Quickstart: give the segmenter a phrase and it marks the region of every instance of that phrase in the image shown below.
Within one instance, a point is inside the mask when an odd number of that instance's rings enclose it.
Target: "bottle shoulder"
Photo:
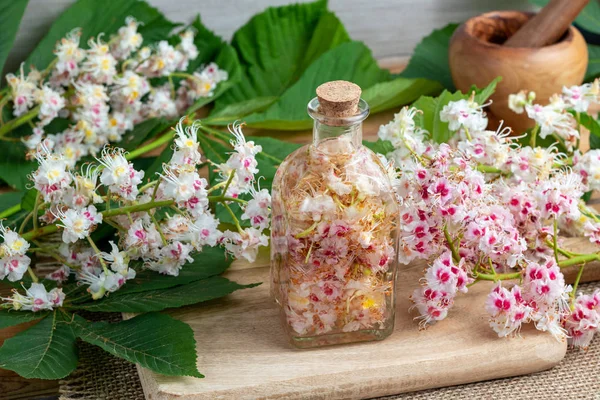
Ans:
[[[349,190],[354,190],[371,195],[381,195],[387,198],[393,191],[388,171],[376,153],[364,146],[361,146],[350,152],[331,153],[323,152],[317,147],[310,144],[298,149],[289,155],[282,163],[278,169],[273,182],[273,191],[276,196],[281,189],[284,193],[293,188],[308,187],[302,191],[311,192],[313,188],[323,186],[330,191],[338,190],[342,193]]]

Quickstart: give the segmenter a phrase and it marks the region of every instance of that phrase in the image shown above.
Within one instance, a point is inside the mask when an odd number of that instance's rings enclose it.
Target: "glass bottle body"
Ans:
[[[296,150],[281,164],[274,179],[272,192],[271,291],[280,308],[284,327],[292,345],[303,348],[362,341],[383,339],[393,332],[395,311],[395,281],[397,265],[397,236],[398,206],[386,169],[374,153],[362,145],[362,121],[368,114],[368,107],[361,100],[359,116],[333,121],[318,114],[318,102],[315,98],[309,105],[309,112],[315,120],[313,143]]]

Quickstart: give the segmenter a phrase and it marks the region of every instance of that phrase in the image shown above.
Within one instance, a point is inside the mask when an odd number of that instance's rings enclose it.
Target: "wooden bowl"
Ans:
[[[450,40],[449,55],[449,63],[454,84],[460,90],[466,93],[473,84],[480,88],[485,86],[498,76],[502,76],[502,80],[498,85],[495,93],[491,98],[493,102],[489,108],[495,119],[502,120],[518,134],[533,126],[533,122],[524,114],[516,114],[508,108],[508,95],[523,90],[533,91],[537,94],[535,102],[541,104],[548,104],[548,99],[552,94],[562,92],[562,87],[582,84],[588,61],[587,47],[584,38],[573,25],[557,43],[540,48],[512,48],[501,45],[535,14],[517,11],[498,11],[488,13],[469,19],[457,29]]]

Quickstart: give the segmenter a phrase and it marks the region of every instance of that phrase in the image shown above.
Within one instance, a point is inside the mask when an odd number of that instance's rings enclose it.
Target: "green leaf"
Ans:
[[[118,146],[128,151],[135,150],[145,141],[150,139],[167,128],[172,123],[162,118],[153,118],[142,122],[137,125],[130,131],[124,134],[121,141],[119,142]]]
[[[222,297],[237,290],[256,286],[255,284],[251,285],[241,285],[219,276],[215,276],[207,279],[197,281],[184,285],[158,290],[120,294],[116,292],[101,300],[75,305],[73,307],[79,309],[97,312],[131,312],[135,313],[142,312],[160,311],[167,308],[179,307],[202,302]]]
[[[478,89],[475,85],[472,85],[468,93],[469,96],[472,92],[475,92],[474,101],[479,104],[482,105],[488,100],[490,96],[494,93],[498,83],[502,80],[502,77],[497,77],[486,86],[486,87],[482,89]]]
[[[376,142],[363,141],[363,144],[370,149],[376,153],[377,153],[385,155],[389,153],[394,151],[394,148],[390,141],[378,139]]]
[[[586,82],[592,81],[596,78],[600,76],[600,46],[588,44],[588,65],[585,77]]]
[[[262,146],[262,151],[255,156],[258,163],[259,172],[256,176],[265,178],[260,180],[261,187],[271,190],[272,184],[276,171],[279,166],[287,156],[302,146],[301,144],[293,143],[282,141],[269,137],[253,137],[251,136],[246,139],[256,142],[254,143]]]
[[[196,362],[197,358],[194,334],[190,326],[167,315],[158,313],[141,314],[129,320],[116,323],[97,322],[91,323],[76,315],[71,325],[77,336],[86,342],[97,346],[114,355],[163,375],[174,376],[191,376],[200,378],[204,376],[198,372]]]
[[[440,113],[444,106],[448,104],[449,102],[467,98],[468,97],[460,92],[451,93],[446,90],[438,97],[434,98],[425,96],[416,101],[412,106],[424,112],[415,117],[416,125],[428,131],[431,135],[431,139],[438,143],[445,143],[455,134],[449,130],[448,123],[440,121]]]
[[[163,173],[163,164],[169,162],[174,153],[172,140],[154,160],[150,166],[145,170],[145,177],[152,180],[156,179],[156,173]]]
[[[415,49],[407,67],[399,76],[407,78],[423,78],[440,82],[446,88],[450,90],[454,90],[454,86],[449,68],[448,55],[449,41],[458,24],[450,24],[441,29],[435,30],[418,44]]]
[[[362,97],[369,105],[371,113],[375,113],[400,106],[412,103],[422,95],[432,95],[440,92],[442,88],[438,82],[424,79],[412,79],[399,77],[390,81],[378,83],[370,87],[363,92]]]
[[[580,124],[590,131],[590,149],[600,149],[600,125],[598,121],[593,117],[584,112],[580,114]]]
[[[0,329],[40,319],[45,317],[49,313],[43,312],[39,312],[35,313],[28,311],[1,310],[0,310]]]
[[[4,226],[13,227],[18,227],[17,223],[20,223],[27,215],[29,212],[21,209],[15,213],[7,217],[4,217],[4,212],[8,212],[11,207],[18,206],[20,207],[22,197],[24,196],[23,192],[19,191],[13,191],[0,194],[0,218]]]
[[[7,58],[13,46],[14,41],[22,18],[26,7],[28,3],[28,0],[13,0],[9,1],[4,1],[0,3],[0,26],[2,26],[2,35],[0,38],[0,71],[2,71]]]
[[[362,42],[348,42],[340,45],[324,54],[307,69],[299,80],[290,87],[279,99],[264,112],[247,116],[244,121],[250,126],[269,129],[286,130],[296,130],[309,129],[312,125],[312,121],[306,111],[306,105],[315,95],[316,88],[322,83],[333,80],[345,80],[354,82],[362,88],[369,88],[377,83],[389,80],[390,72],[380,69],[368,48]]]
[[[252,113],[264,111],[279,98],[275,96],[267,96],[265,97],[259,97],[236,103],[225,106],[221,110],[211,113],[210,116],[202,120],[203,123],[210,125],[228,125],[233,121],[238,120]]]
[[[143,1],[131,0],[111,1],[107,2],[94,0],[78,0],[54,21],[49,31],[30,55],[25,62],[25,66],[33,65],[40,69],[44,69],[54,58],[53,50],[57,42],[73,29],[78,27],[82,27],[81,44],[85,45],[90,37],[95,37],[102,32],[106,35],[103,40],[108,40],[111,34],[116,33],[119,27],[124,26],[126,17],[131,16],[140,22],[139,32],[143,35],[144,45],[166,38],[173,29],[178,25],[166,19],[160,12]]]
[[[600,3],[595,0],[591,0],[588,4],[580,13],[575,20],[576,25],[577,24],[586,30],[593,33],[600,34]],[[543,8],[548,2],[550,0],[529,0],[531,3]]]
[[[10,141],[2,141],[2,151],[0,151],[0,177],[12,187],[22,191],[26,191],[28,186],[32,182],[26,177],[30,174],[37,168],[37,163],[25,159],[25,155],[27,150],[23,143]]]
[[[262,13],[256,15],[234,34],[231,44],[238,54],[242,68],[240,84],[235,86],[216,101],[214,113],[218,113],[228,106],[261,97],[278,97],[299,78],[304,70],[325,52],[348,40],[348,36],[339,20],[326,10],[326,1],[318,1],[313,3],[297,4],[268,9]]]
[[[13,192],[0,193],[0,213],[16,205],[21,204],[21,200],[24,195],[22,192],[15,191]]]
[[[202,252],[194,255],[194,261],[184,265],[178,276],[172,276],[159,274],[155,271],[145,270],[137,273],[136,278],[128,282],[119,290],[118,294],[143,292],[144,291],[163,289],[190,283],[199,280],[207,278],[221,274],[230,266],[233,261],[232,257],[227,257],[223,249],[216,247],[206,247]]]
[[[11,370],[25,378],[48,379],[60,379],[66,377],[76,368],[78,359],[76,345],[76,337],[70,326],[66,322],[61,311],[56,310],[51,314],[32,327],[5,341],[0,350],[0,368]]]
[[[37,196],[39,192],[37,189],[33,188],[29,190],[22,196],[21,204],[21,208],[24,210],[29,211],[33,211],[34,209],[37,198]]]
[[[24,287],[29,288],[33,282],[30,276],[26,273],[20,280],[13,282],[6,280],[1,283],[12,287],[16,289],[22,290]],[[49,279],[40,279],[38,283],[42,283],[47,290],[50,290],[57,287],[57,281]]]
[[[468,93],[463,93],[459,91],[452,93],[445,90],[437,98],[423,96],[412,105],[423,112],[418,114],[415,118],[416,125],[428,131],[431,136],[431,139],[438,143],[445,143],[456,133],[449,130],[447,122],[442,122],[440,118],[440,113],[445,105],[451,102],[469,98],[472,91],[476,92],[475,100],[478,102],[483,102],[493,93],[499,78],[495,78],[487,87],[480,90],[473,86]]]

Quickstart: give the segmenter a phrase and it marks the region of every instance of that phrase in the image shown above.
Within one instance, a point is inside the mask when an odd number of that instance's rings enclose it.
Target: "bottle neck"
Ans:
[[[315,119],[313,129],[313,146],[325,149],[329,147],[335,147],[330,150],[349,151],[355,151],[362,146],[362,122],[347,126],[333,126],[324,124]],[[335,140],[336,146],[332,146],[334,138],[339,140]]]
[[[307,109],[309,114],[314,121],[313,130],[313,147],[320,151],[329,153],[348,152],[353,152],[359,149],[362,145],[362,122],[366,119],[369,114],[369,108],[366,102],[362,99],[359,100],[357,114],[346,117],[333,117],[322,113],[319,105],[318,98],[314,98],[309,103]]]

